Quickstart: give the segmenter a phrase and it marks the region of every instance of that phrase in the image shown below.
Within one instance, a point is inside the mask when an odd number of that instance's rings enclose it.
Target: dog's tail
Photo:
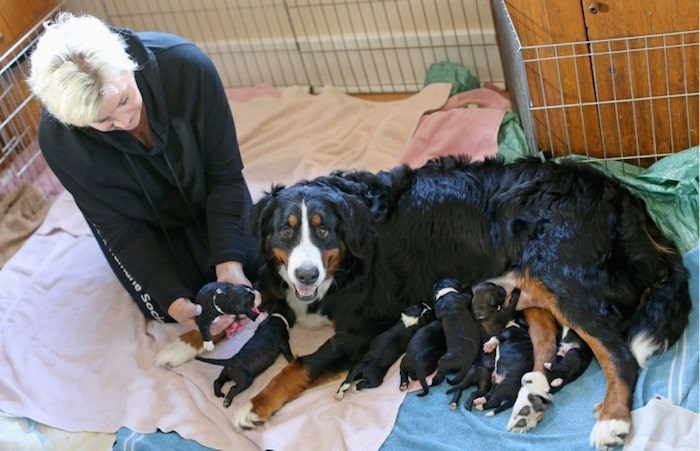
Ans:
[[[630,348],[640,367],[644,367],[648,358],[654,354],[663,352],[680,338],[687,326],[692,305],[690,297],[688,281],[689,273],[683,262],[682,257],[672,242],[661,235],[657,228],[648,224],[646,228],[648,238],[658,257],[658,264],[655,271],[657,275],[655,282],[644,291],[639,307],[632,319],[628,334]]]

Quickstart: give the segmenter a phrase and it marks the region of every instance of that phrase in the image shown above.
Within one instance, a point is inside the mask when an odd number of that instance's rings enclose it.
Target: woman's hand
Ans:
[[[242,265],[240,262],[232,261],[227,261],[216,265],[216,271],[217,281],[222,282],[226,282],[237,285],[244,285],[252,288],[252,285],[244,273]],[[261,296],[259,292],[255,290],[255,306],[260,305],[261,301]]]
[[[187,325],[190,329],[198,330],[198,327],[194,319],[197,314],[201,312],[201,307],[190,300],[183,297],[175,300],[168,308],[168,314],[180,324]],[[216,335],[224,331],[233,324],[236,319],[235,315],[220,315],[215,321],[211,323],[210,328],[212,335]]]
[[[252,285],[244,273],[242,265],[240,262],[232,261],[227,261],[216,265],[217,282],[225,282],[237,285],[244,285],[252,288]],[[239,323],[237,328],[235,327],[231,328],[230,333],[234,333],[243,328],[249,319],[244,315],[240,315],[237,317],[234,315],[227,315],[230,319],[230,321],[227,320],[228,325],[223,329],[226,329],[235,322]],[[254,305],[259,306],[261,302],[261,294],[255,289],[255,298]],[[211,333],[214,333],[213,328]]]

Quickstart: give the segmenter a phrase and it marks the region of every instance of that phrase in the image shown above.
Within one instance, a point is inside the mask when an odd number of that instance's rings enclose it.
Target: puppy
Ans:
[[[495,352],[487,353],[481,350],[476,360],[469,368],[464,378],[451,388],[447,390],[446,394],[454,394],[449,404],[451,410],[456,410],[459,400],[464,389],[473,385],[477,385],[477,390],[473,391],[465,403],[465,408],[471,412],[474,402],[474,400],[487,394],[491,387],[492,376],[495,366]]]
[[[484,337],[490,337],[505,329],[508,322],[515,318],[517,304],[521,291],[517,288],[513,289],[509,299],[505,289],[500,286],[490,282],[483,282],[472,287],[472,310]],[[456,409],[463,390],[472,385],[477,385],[477,390],[473,391],[465,403],[466,410],[472,411],[474,400],[486,395],[490,389],[492,376],[495,366],[495,352],[485,353],[482,348],[476,360],[470,367],[462,380],[456,382],[456,385],[448,390],[447,394],[454,393],[449,405],[452,410]]]
[[[490,337],[495,335],[505,329],[507,323],[515,317],[516,309],[521,292],[519,288],[514,288],[509,297],[505,288],[490,281],[486,281],[478,284],[472,287],[472,311],[475,318],[478,322],[484,337]]]
[[[551,363],[545,363],[545,374],[550,385],[550,393],[554,393],[558,391],[565,385],[577,379],[587,368],[592,360],[593,354],[591,349],[581,338],[576,332],[567,327],[563,327],[557,353]]]
[[[473,402],[479,410],[494,409],[486,415],[494,415],[513,406],[520,390],[522,376],[531,370],[534,363],[534,357],[532,343],[524,320],[516,317],[502,332],[488,340],[483,347],[483,351],[488,353],[496,350],[495,366],[492,379],[492,385],[489,391],[484,397],[476,398]]]
[[[209,351],[214,350],[214,345],[209,327],[219,316],[227,314],[236,315],[245,315],[252,320],[256,319],[259,313],[259,309],[254,305],[255,299],[255,292],[250,288],[243,285],[236,285],[220,282],[212,282],[203,286],[198,293],[195,299],[195,303],[201,306],[201,310],[195,317],[195,321],[203,338],[204,350]]]
[[[400,364],[400,390],[407,390],[409,379],[419,380],[423,390],[417,396],[424,396],[428,394],[429,390],[426,378],[436,370],[439,358],[446,352],[446,342],[442,322],[438,320],[434,320],[416,331],[407,346],[406,352]]]
[[[258,376],[274,363],[280,353],[290,362],[294,359],[289,343],[289,324],[286,318],[280,313],[272,313],[259,324],[255,333],[234,356],[229,359],[213,359],[198,357],[196,358],[201,361],[212,364],[225,365],[219,376],[214,382],[214,392],[217,397],[224,397],[222,388],[225,383],[232,381],[236,384],[231,387],[225,397],[223,405],[228,408],[235,396],[249,387]]]
[[[418,329],[435,319],[433,311],[427,304],[420,303],[407,307],[401,315],[401,319],[393,326],[375,338],[372,342],[368,351],[359,363],[355,365],[337,391],[336,398],[341,399],[346,391],[352,386],[353,382],[357,381],[355,386],[357,390],[376,387],[381,384],[388,370],[394,363],[406,350],[409,341]]]
[[[438,361],[437,372],[432,381],[433,386],[442,382],[447,373],[454,372],[458,373],[454,380],[448,379],[448,383],[453,384],[463,379],[476,358],[481,346],[481,333],[471,311],[471,305],[472,297],[471,293],[464,293],[460,291],[460,283],[455,279],[445,278],[434,285],[435,316],[442,322],[446,343],[446,352]]]

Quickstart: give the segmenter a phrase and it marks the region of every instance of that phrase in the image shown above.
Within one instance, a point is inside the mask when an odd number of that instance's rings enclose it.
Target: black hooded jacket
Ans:
[[[139,296],[157,302],[163,312],[178,297],[192,297],[199,288],[184,280],[177,265],[200,264],[200,272],[210,271],[218,263],[231,260],[243,262],[255,246],[245,218],[251,203],[251,197],[241,172],[243,168],[232,116],[222,83],[211,60],[195,45],[175,35],[153,32],[134,33],[124,29],[115,29],[128,43],[128,52],[139,65],[134,75],[147,112],[152,148],[146,148],[131,133],[124,131],[101,132],[94,129],[64,126],[44,110],[40,123],[39,141],[42,152],[50,167],[75,200],[116,272],[115,261]],[[173,239],[184,236],[188,245],[204,249],[206,262],[184,262],[172,244]]]

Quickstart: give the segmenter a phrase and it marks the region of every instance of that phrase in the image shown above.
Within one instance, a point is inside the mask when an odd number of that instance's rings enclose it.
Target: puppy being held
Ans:
[[[195,304],[201,307],[195,317],[195,321],[202,336],[205,351],[210,351],[214,349],[214,344],[209,326],[221,315],[244,315],[254,321],[260,312],[255,303],[255,293],[253,289],[244,285],[238,285],[222,282],[212,282],[202,286],[195,299]]]

